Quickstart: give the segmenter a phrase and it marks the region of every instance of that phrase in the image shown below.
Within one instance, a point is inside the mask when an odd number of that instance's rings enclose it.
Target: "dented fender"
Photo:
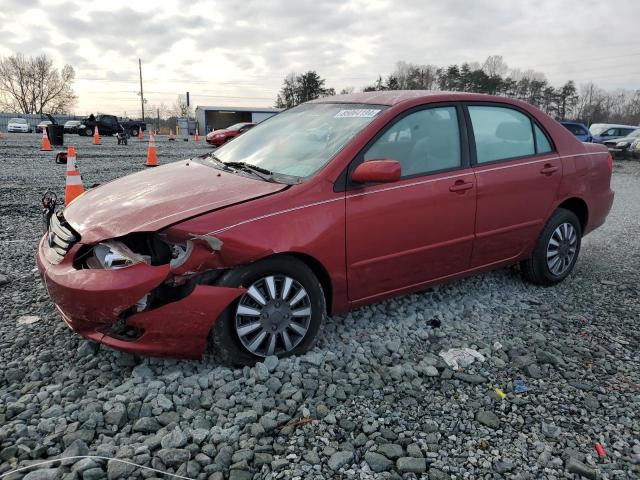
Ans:
[[[220,267],[219,260],[217,257],[217,252],[222,246],[222,242],[212,237],[208,239],[201,237],[194,237],[190,240],[186,240],[187,250],[184,258],[177,264],[171,263],[171,274],[178,276],[193,274]]]

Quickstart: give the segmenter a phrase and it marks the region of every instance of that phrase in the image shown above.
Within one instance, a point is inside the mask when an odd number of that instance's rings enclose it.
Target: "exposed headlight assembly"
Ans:
[[[142,262],[149,263],[151,257],[144,255],[136,254],[124,244],[120,242],[111,240],[98,243],[93,249],[93,255],[86,259],[86,263],[89,268],[104,269],[117,269],[124,268]]]
[[[627,147],[629,144],[629,142],[627,141],[616,142],[616,147]]]

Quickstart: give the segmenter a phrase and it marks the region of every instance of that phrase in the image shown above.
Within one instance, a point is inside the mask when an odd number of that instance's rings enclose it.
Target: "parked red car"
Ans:
[[[51,219],[48,232],[40,242],[36,259],[47,289],[68,326],[85,337],[125,351],[151,355],[199,358],[210,340],[211,347],[233,363],[248,364],[266,356],[300,353],[311,346],[326,314],[336,314],[369,303],[518,262],[525,279],[543,286],[561,282],[575,266],[583,236],[604,223],[615,196],[610,188],[612,160],[604,145],[580,143],[568,130],[536,108],[517,100],[476,94],[391,91],[353,94],[320,99],[278,114],[205,158],[183,161],[127,176],[88,191]]]
[[[246,122],[238,123],[224,129],[216,130],[209,132],[206,136],[206,142],[211,145],[218,147],[247,131],[256,125],[256,123]]]

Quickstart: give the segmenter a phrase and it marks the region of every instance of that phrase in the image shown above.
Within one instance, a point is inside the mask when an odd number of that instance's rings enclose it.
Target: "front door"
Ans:
[[[476,183],[473,171],[469,166],[466,136],[461,135],[461,109],[454,104],[413,110],[400,116],[381,132],[356,159],[356,163],[377,159],[391,159],[401,162],[402,177],[399,182],[350,187],[346,194],[346,248],[349,297],[355,302],[392,294],[468,269],[473,245],[476,199]]]

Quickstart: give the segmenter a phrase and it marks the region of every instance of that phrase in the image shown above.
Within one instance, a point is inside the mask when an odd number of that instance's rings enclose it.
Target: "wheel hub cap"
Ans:
[[[569,223],[563,223],[556,228],[550,237],[547,248],[547,265],[550,271],[553,275],[560,276],[568,270],[572,263],[575,257],[577,249],[577,232],[573,225]]]
[[[308,294],[301,284],[290,277],[283,275],[272,275],[260,279],[254,282],[240,299],[236,310],[235,321],[236,332],[243,346],[253,354],[258,356],[279,355],[291,351],[303,340],[309,328],[311,317],[311,302]]]

